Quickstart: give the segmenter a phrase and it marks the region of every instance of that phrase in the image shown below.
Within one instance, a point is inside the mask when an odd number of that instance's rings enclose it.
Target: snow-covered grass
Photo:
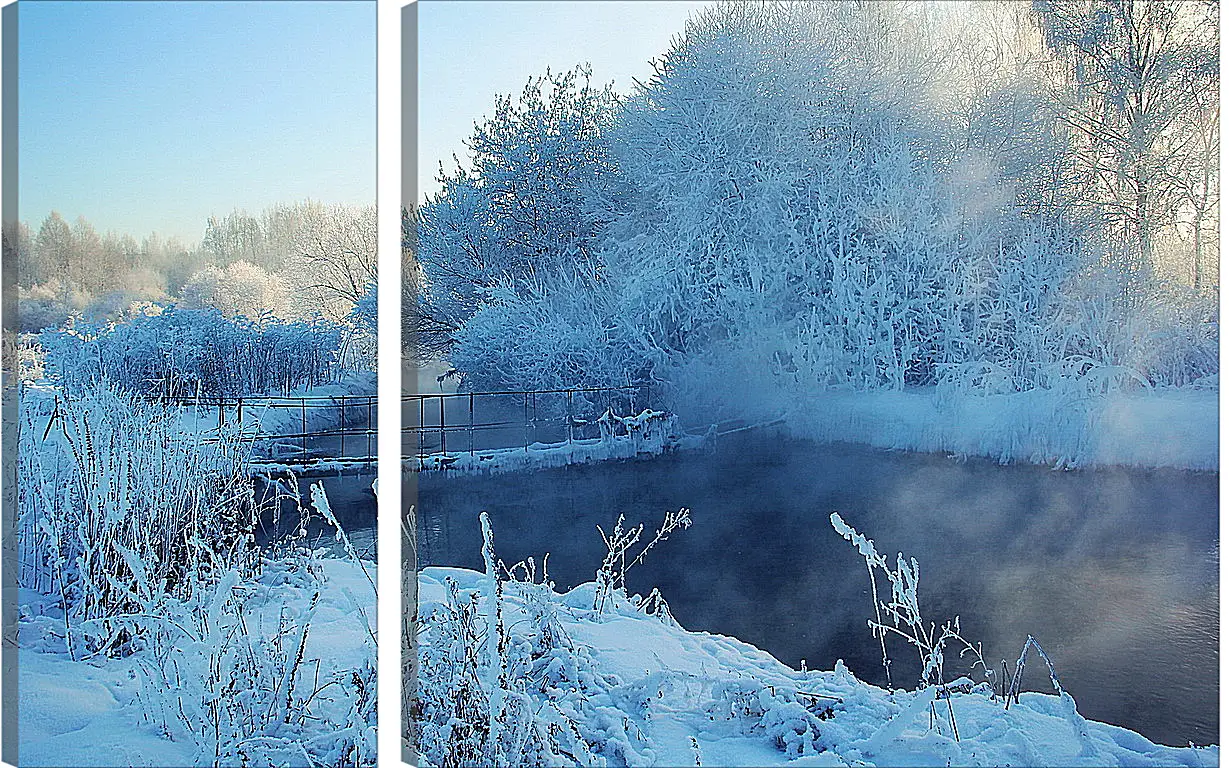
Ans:
[[[200,590],[195,600],[166,606],[165,612],[142,619],[157,636],[142,649],[124,657],[73,661],[64,651],[59,607],[52,597],[23,592],[20,631],[19,727],[21,764],[46,766],[373,765],[375,746],[375,595],[367,580],[375,575],[373,563],[333,558],[280,558],[266,561],[258,577],[247,579],[226,578]]]
[[[299,534],[254,554],[250,567],[234,566],[196,574],[174,595],[161,595],[115,618],[130,634],[122,653],[73,653],[65,638],[66,604],[60,595],[23,590],[19,636],[21,655],[19,749],[23,764],[53,765],[264,766],[374,765],[376,685],[375,564],[360,559],[333,515],[320,485],[312,487],[312,505],[300,507]],[[324,557],[304,539],[312,515],[322,516],[345,545],[346,559]],[[46,698],[65,688],[63,674],[82,680],[80,692],[46,718]],[[87,754],[79,745],[80,732],[103,734]]]
[[[221,429],[208,440],[203,433],[183,433],[174,411],[107,386],[70,398],[54,398],[50,415],[43,413],[45,400],[36,398],[21,415],[18,436],[17,541],[20,585],[58,595],[63,609],[63,622],[69,654],[123,654],[136,637],[126,617],[143,612],[167,598],[184,599],[195,582],[219,570],[248,568],[251,556],[247,549],[256,513],[245,469],[252,443],[237,429]]]
[[[23,765],[369,765],[374,763],[375,691],[374,564],[362,561],[332,514],[321,486],[313,486],[310,505],[298,498],[298,533],[261,549],[254,546],[254,526],[262,511],[247,476],[254,431],[234,422],[208,429],[186,409],[168,407],[110,387],[86,390],[68,398],[34,386],[23,391],[20,431],[17,545],[20,557],[21,751]],[[337,530],[347,560],[322,558],[304,539],[315,515]],[[67,688],[59,675],[82,679],[82,692],[47,718],[44,700]],[[99,742],[86,753],[77,742],[82,733],[95,735]]]
[[[411,710],[421,765],[505,764],[724,765],[1090,765],[1217,765],[1220,748],[1178,748],[1156,745],[1128,729],[1083,719],[1070,696],[1028,692],[1005,696],[992,685],[959,678],[942,685],[921,685],[917,691],[887,690],[857,680],[839,660],[833,670],[793,670],[763,651],[732,638],[684,629],[652,602],[616,588],[601,602],[598,582],[588,582],[560,595],[543,568],[504,568],[496,561],[489,526],[484,525],[486,573],[456,568],[428,567],[418,576],[418,697]]]

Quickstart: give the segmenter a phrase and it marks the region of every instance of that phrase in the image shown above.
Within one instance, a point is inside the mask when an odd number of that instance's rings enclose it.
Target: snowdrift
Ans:
[[[219,663],[220,650],[203,643],[184,643],[178,650],[184,681],[177,691],[159,685],[149,672],[160,664],[152,647],[121,658],[98,657],[74,661],[65,653],[62,617],[53,597],[22,590],[18,698],[19,764],[43,766],[187,766],[212,764],[216,756],[173,718],[163,723],[156,713],[199,704],[202,683]],[[275,633],[288,619],[310,621],[302,656],[303,670],[293,684],[298,689],[320,687],[309,706],[312,716],[300,724],[281,724],[240,744],[248,755],[288,765],[316,765],[346,743],[359,742],[375,754],[374,701],[360,700],[352,686],[326,683],[332,680],[347,681],[369,673],[374,664],[375,596],[364,570],[375,573],[375,563],[322,557],[313,564],[320,570],[310,577],[290,563],[271,564],[257,582],[237,585],[236,590],[258,592],[248,597],[246,643],[257,643]],[[361,733],[343,733],[343,723],[367,722]]]
[[[502,621],[511,634],[510,648],[526,656],[525,690],[508,696],[528,696],[528,710],[553,723],[546,730],[561,734],[570,727],[587,753],[572,755],[587,764],[868,766],[913,765],[1214,766],[1220,757],[1218,746],[1178,748],[1156,745],[1128,729],[1088,720],[1068,710],[1058,696],[1024,692],[1008,712],[987,688],[966,683],[950,698],[960,740],[952,733],[945,701],[936,701],[933,688],[921,692],[887,691],[857,680],[839,660],[832,671],[790,669],[765,652],[736,639],[682,629],[663,611],[647,612],[648,602],[620,595],[603,613],[594,610],[595,584],[588,582],[560,595],[544,584],[503,581]],[[449,581],[464,598],[476,594],[479,627],[489,619],[491,583],[486,575],[465,569],[430,567],[419,572],[418,614],[426,629],[419,634],[419,655],[423,660],[461,657],[460,649],[439,647],[437,618],[449,611]],[[442,763],[440,732],[429,723],[422,727],[422,765]],[[424,695],[431,695],[430,681],[420,680]],[[549,643],[541,631],[554,626]],[[479,667],[478,676],[485,683],[491,679]]]

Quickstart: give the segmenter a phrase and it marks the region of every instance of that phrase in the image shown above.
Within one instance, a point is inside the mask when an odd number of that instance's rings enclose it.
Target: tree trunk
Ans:
[[[1193,266],[1193,284],[1194,290],[1198,293],[1202,288],[1203,278],[1201,266],[1202,256],[1202,225],[1203,213],[1201,209],[1197,213],[1194,219],[1194,243]]]

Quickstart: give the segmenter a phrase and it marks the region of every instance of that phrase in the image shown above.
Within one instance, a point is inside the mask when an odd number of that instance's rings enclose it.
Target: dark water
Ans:
[[[311,484],[322,483],[331,510],[360,557],[374,561],[376,557],[377,502],[372,486],[377,470],[377,463],[373,462],[359,474],[339,474],[321,477],[306,477],[298,480],[296,502],[294,486],[282,479],[280,490],[259,479],[254,481],[257,501],[262,502],[266,508],[257,530],[257,542],[263,545],[293,534],[299,523],[299,506],[311,506]],[[317,458],[362,457],[374,455],[375,441],[374,425],[377,414],[375,408],[347,408],[346,426],[351,430],[373,430],[371,435],[332,436],[309,438],[299,446],[298,454]],[[315,547],[328,549],[341,558],[346,555],[344,545],[336,540],[336,529],[313,513],[307,528],[309,542]],[[270,503],[281,494],[280,513],[275,521]]]
[[[331,509],[358,555],[364,559],[376,561],[377,506],[376,497],[370,486],[375,476],[371,474],[308,478],[299,480],[297,503],[292,493],[292,487],[284,481],[280,490],[280,514],[275,518],[272,509],[272,501],[277,498],[279,491],[261,479],[255,480],[255,491],[258,502],[263,502],[264,510],[256,532],[257,543],[263,546],[296,534],[300,522],[299,505],[311,507],[311,483],[322,483]],[[344,544],[336,540],[336,529],[313,511],[310,515],[307,530],[307,543],[314,548],[323,548],[339,558],[347,555]]]
[[[694,525],[659,546],[628,577],[630,590],[644,594],[658,586],[683,627],[735,636],[770,652],[789,665],[828,669],[840,658],[863,680],[884,684],[879,648],[865,625],[873,610],[864,560],[828,524],[832,510],[876,541],[881,553],[913,555],[921,566],[920,602],[924,618],[939,623],[959,613],[964,637],[983,643],[987,662],[1014,661],[1027,634],[1033,634],[1055,662],[1060,679],[1086,717],[1126,726],[1166,745],[1205,744],[1218,741],[1218,474],[1110,469],[1066,472],[838,445],[823,446],[748,434],[723,438],[716,452],[490,477],[419,476],[419,562],[481,568],[479,510],[491,512],[498,556],[509,563],[550,552],[550,576],[561,589],[592,578],[605,550],[595,524],[609,530],[620,513],[652,530],[668,508],[691,507]],[[894,684],[912,687],[917,671],[916,653],[899,643],[889,647]],[[1028,665],[1027,688],[1050,688],[1035,657]],[[948,675],[965,674],[964,661],[948,660]]]

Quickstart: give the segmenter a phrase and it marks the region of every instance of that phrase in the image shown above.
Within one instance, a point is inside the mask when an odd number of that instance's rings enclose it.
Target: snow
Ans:
[[[1160,388],[1106,397],[1066,398],[1046,389],[1012,394],[946,396],[934,387],[882,392],[831,392],[797,397],[767,396],[757,403],[745,399],[740,405],[746,418],[782,418],[789,435],[824,442],[851,442],[889,449],[988,457],[1004,463],[1026,462],[1067,468],[1114,465],[1147,468],[1175,468],[1216,471],[1219,466],[1219,399],[1216,389]],[[686,422],[697,423],[707,415],[702,412],[681,415]]]
[[[67,656],[22,649],[19,656],[18,702],[21,765],[42,766],[182,766],[195,764],[190,744],[168,741],[142,720],[136,707],[135,660],[114,661],[101,665],[70,661]]]
[[[149,648],[122,658],[98,658],[73,661],[63,650],[61,619],[52,599],[23,590],[20,636],[18,699],[19,764],[43,766],[188,766],[211,762],[213,755],[200,753],[190,737],[178,730],[168,739],[150,719],[147,696],[164,697],[173,702],[176,692],[153,688],[142,690],[149,679],[141,670],[156,662]],[[319,570],[320,595],[313,611],[309,609],[316,579],[305,579],[286,563],[268,565],[256,583],[258,593],[249,603],[248,626],[254,634],[277,627],[281,617],[312,616],[304,650],[304,666],[322,682],[335,675],[361,670],[374,663],[375,593],[368,576],[375,577],[375,563],[323,557],[314,561]],[[321,690],[312,708],[323,722],[305,732],[303,740],[331,738],[351,705],[349,692],[336,685]],[[181,645],[182,668],[203,678],[210,660],[202,643]],[[374,751],[374,717],[365,737]],[[182,693],[190,695],[196,681],[186,681]]]
[[[831,671],[793,671],[765,652],[733,638],[687,630],[671,621],[643,613],[638,598],[621,596],[603,613],[593,610],[595,585],[587,582],[564,594],[548,593],[576,666],[571,689],[551,688],[551,666],[527,686],[534,711],[544,712],[548,698],[559,711],[571,713],[590,750],[589,763],[618,753],[631,765],[787,765],[811,766],[964,765],[1213,766],[1219,761],[1219,747],[1177,748],[1156,745],[1132,731],[1083,718],[1067,710],[1069,700],[1043,693],[1023,693],[1008,711],[987,689],[967,684],[950,697],[960,739],[953,736],[945,701],[935,700],[933,686],[920,692],[889,691],[858,681],[839,661]],[[447,579],[455,582],[461,592],[478,593],[480,614],[490,609],[490,580],[486,575],[465,569],[429,567],[419,572],[419,617],[427,617],[447,604]],[[532,597],[542,586],[504,581],[503,621],[513,636],[511,647],[533,640]],[[420,636],[420,656],[432,652],[432,623]],[[422,757],[438,761],[441,756],[427,751]]]
[[[603,437],[552,443],[533,443],[528,446],[466,452],[440,452],[421,457],[406,458],[402,465],[412,471],[439,471],[448,474],[498,473],[535,470],[604,461],[646,458],[678,450],[694,449],[705,446],[711,434],[695,435],[682,434],[673,415],[658,411],[645,410],[634,416],[622,417],[609,412],[599,420]]]

